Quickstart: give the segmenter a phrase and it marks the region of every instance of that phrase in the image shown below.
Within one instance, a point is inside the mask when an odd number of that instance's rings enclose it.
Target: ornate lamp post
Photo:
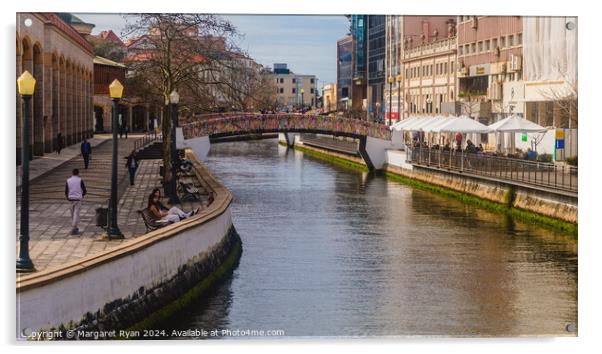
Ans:
[[[392,125],[392,85],[394,81],[394,80],[393,76],[389,76],[388,80],[389,86],[389,125]]]
[[[401,116],[400,118],[401,112],[400,100],[401,96],[401,87],[402,75],[400,74],[397,75],[398,92],[397,97],[398,95],[397,110],[397,120],[399,123]]]
[[[301,110],[305,109],[304,108],[304,90],[302,87],[300,91],[301,95]]]
[[[123,239],[124,237],[118,226],[117,209],[117,161],[118,149],[117,130],[119,125],[118,114],[119,100],[121,99],[123,92],[123,86],[116,78],[109,86],[109,94],[113,102],[112,105],[112,158],[111,191],[109,207],[109,218],[107,228],[107,237],[110,241],[112,238],[119,239]]]
[[[36,80],[27,70],[17,79],[18,87],[18,91],[22,99],[24,116],[22,128],[22,145],[21,149],[22,157],[21,205],[20,218],[19,256],[16,262],[16,268],[17,272],[30,272],[35,271],[33,263],[29,255],[29,129],[30,121],[31,117],[30,112],[30,101],[34,93]]]
[[[177,172],[177,166],[178,156],[176,144],[176,130],[178,123],[178,111],[179,95],[175,89],[169,96],[169,100],[171,104],[172,123],[171,150],[171,169],[170,192],[170,204],[174,205],[180,203],[177,194],[176,182]]]

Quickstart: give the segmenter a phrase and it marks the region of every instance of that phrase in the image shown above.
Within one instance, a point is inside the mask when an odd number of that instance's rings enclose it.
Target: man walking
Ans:
[[[85,137],[81,145],[81,153],[83,157],[84,161],[85,169],[88,169],[89,161],[91,153],[91,146]]]
[[[79,169],[73,169],[71,177],[67,179],[65,186],[65,195],[67,199],[71,204],[70,208],[72,221],[72,228],[71,235],[75,235],[79,234],[78,226],[80,219],[80,215],[81,203],[83,198],[87,193],[85,185],[83,181],[79,176]]]
[[[64,147],[64,140],[61,132],[60,131],[57,135],[57,154],[61,155],[60,154],[61,151]]]
[[[126,164],[127,169],[128,168],[130,180],[130,185],[134,185],[135,174],[138,167],[138,162],[134,152],[132,152],[128,157]]]

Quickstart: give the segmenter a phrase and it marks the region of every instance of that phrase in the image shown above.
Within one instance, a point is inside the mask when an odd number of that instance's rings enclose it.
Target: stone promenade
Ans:
[[[111,158],[112,145],[110,139],[99,139],[93,150],[91,162],[88,170],[83,169],[83,159],[80,153],[68,160],[56,165],[41,161],[49,167],[45,172],[42,166],[35,167],[41,176],[31,182],[30,215],[30,254],[37,271],[57,266],[116,246],[123,242],[144,234],[147,230],[137,211],[146,207],[148,196],[154,187],[161,187],[159,170],[162,160],[140,160],[134,186],[130,186],[125,165],[127,155],[133,149],[136,138],[130,135],[130,139],[119,139],[118,181],[122,187],[122,195],[119,201],[118,225],[126,240],[103,240],[105,232],[103,228],[96,226],[95,210],[100,207],[106,207],[110,194]],[[88,192],[81,207],[80,235],[70,235],[71,226],[70,205],[64,196],[64,185],[73,168],[80,168],[80,174],[86,185]],[[20,207],[19,188],[17,188],[17,249],[20,224]],[[186,202],[179,206],[186,211],[202,206],[199,202],[194,203]],[[197,178],[188,177],[184,180],[192,182],[202,190]],[[39,161],[33,159],[32,166]],[[166,198],[161,201],[167,206]]]

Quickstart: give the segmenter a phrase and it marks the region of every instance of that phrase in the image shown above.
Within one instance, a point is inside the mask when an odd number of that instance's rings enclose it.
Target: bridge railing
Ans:
[[[391,140],[391,132],[388,126],[357,119],[316,115],[288,114],[237,114],[237,115],[214,117],[200,117],[195,121],[182,125],[183,133],[185,138],[190,138],[220,134],[239,134],[284,131],[310,131],[361,136],[369,136],[387,140]]]
[[[478,176],[497,179],[550,188],[564,191],[578,193],[578,171],[577,167],[542,162],[517,159],[478,153],[467,153],[466,151],[442,150],[425,147],[408,147],[407,161],[415,165],[452,171]]]

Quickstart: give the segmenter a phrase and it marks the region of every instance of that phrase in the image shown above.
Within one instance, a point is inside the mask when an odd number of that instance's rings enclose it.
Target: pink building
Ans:
[[[504,86],[511,86],[522,80],[523,24],[522,16],[458,16],[457,40],[458,72],[458,95],[461,102],[461,113],[478,118],[484,123],[490,123],[509,113],[513,107],[511,103],[514,97],[504,97]]]

